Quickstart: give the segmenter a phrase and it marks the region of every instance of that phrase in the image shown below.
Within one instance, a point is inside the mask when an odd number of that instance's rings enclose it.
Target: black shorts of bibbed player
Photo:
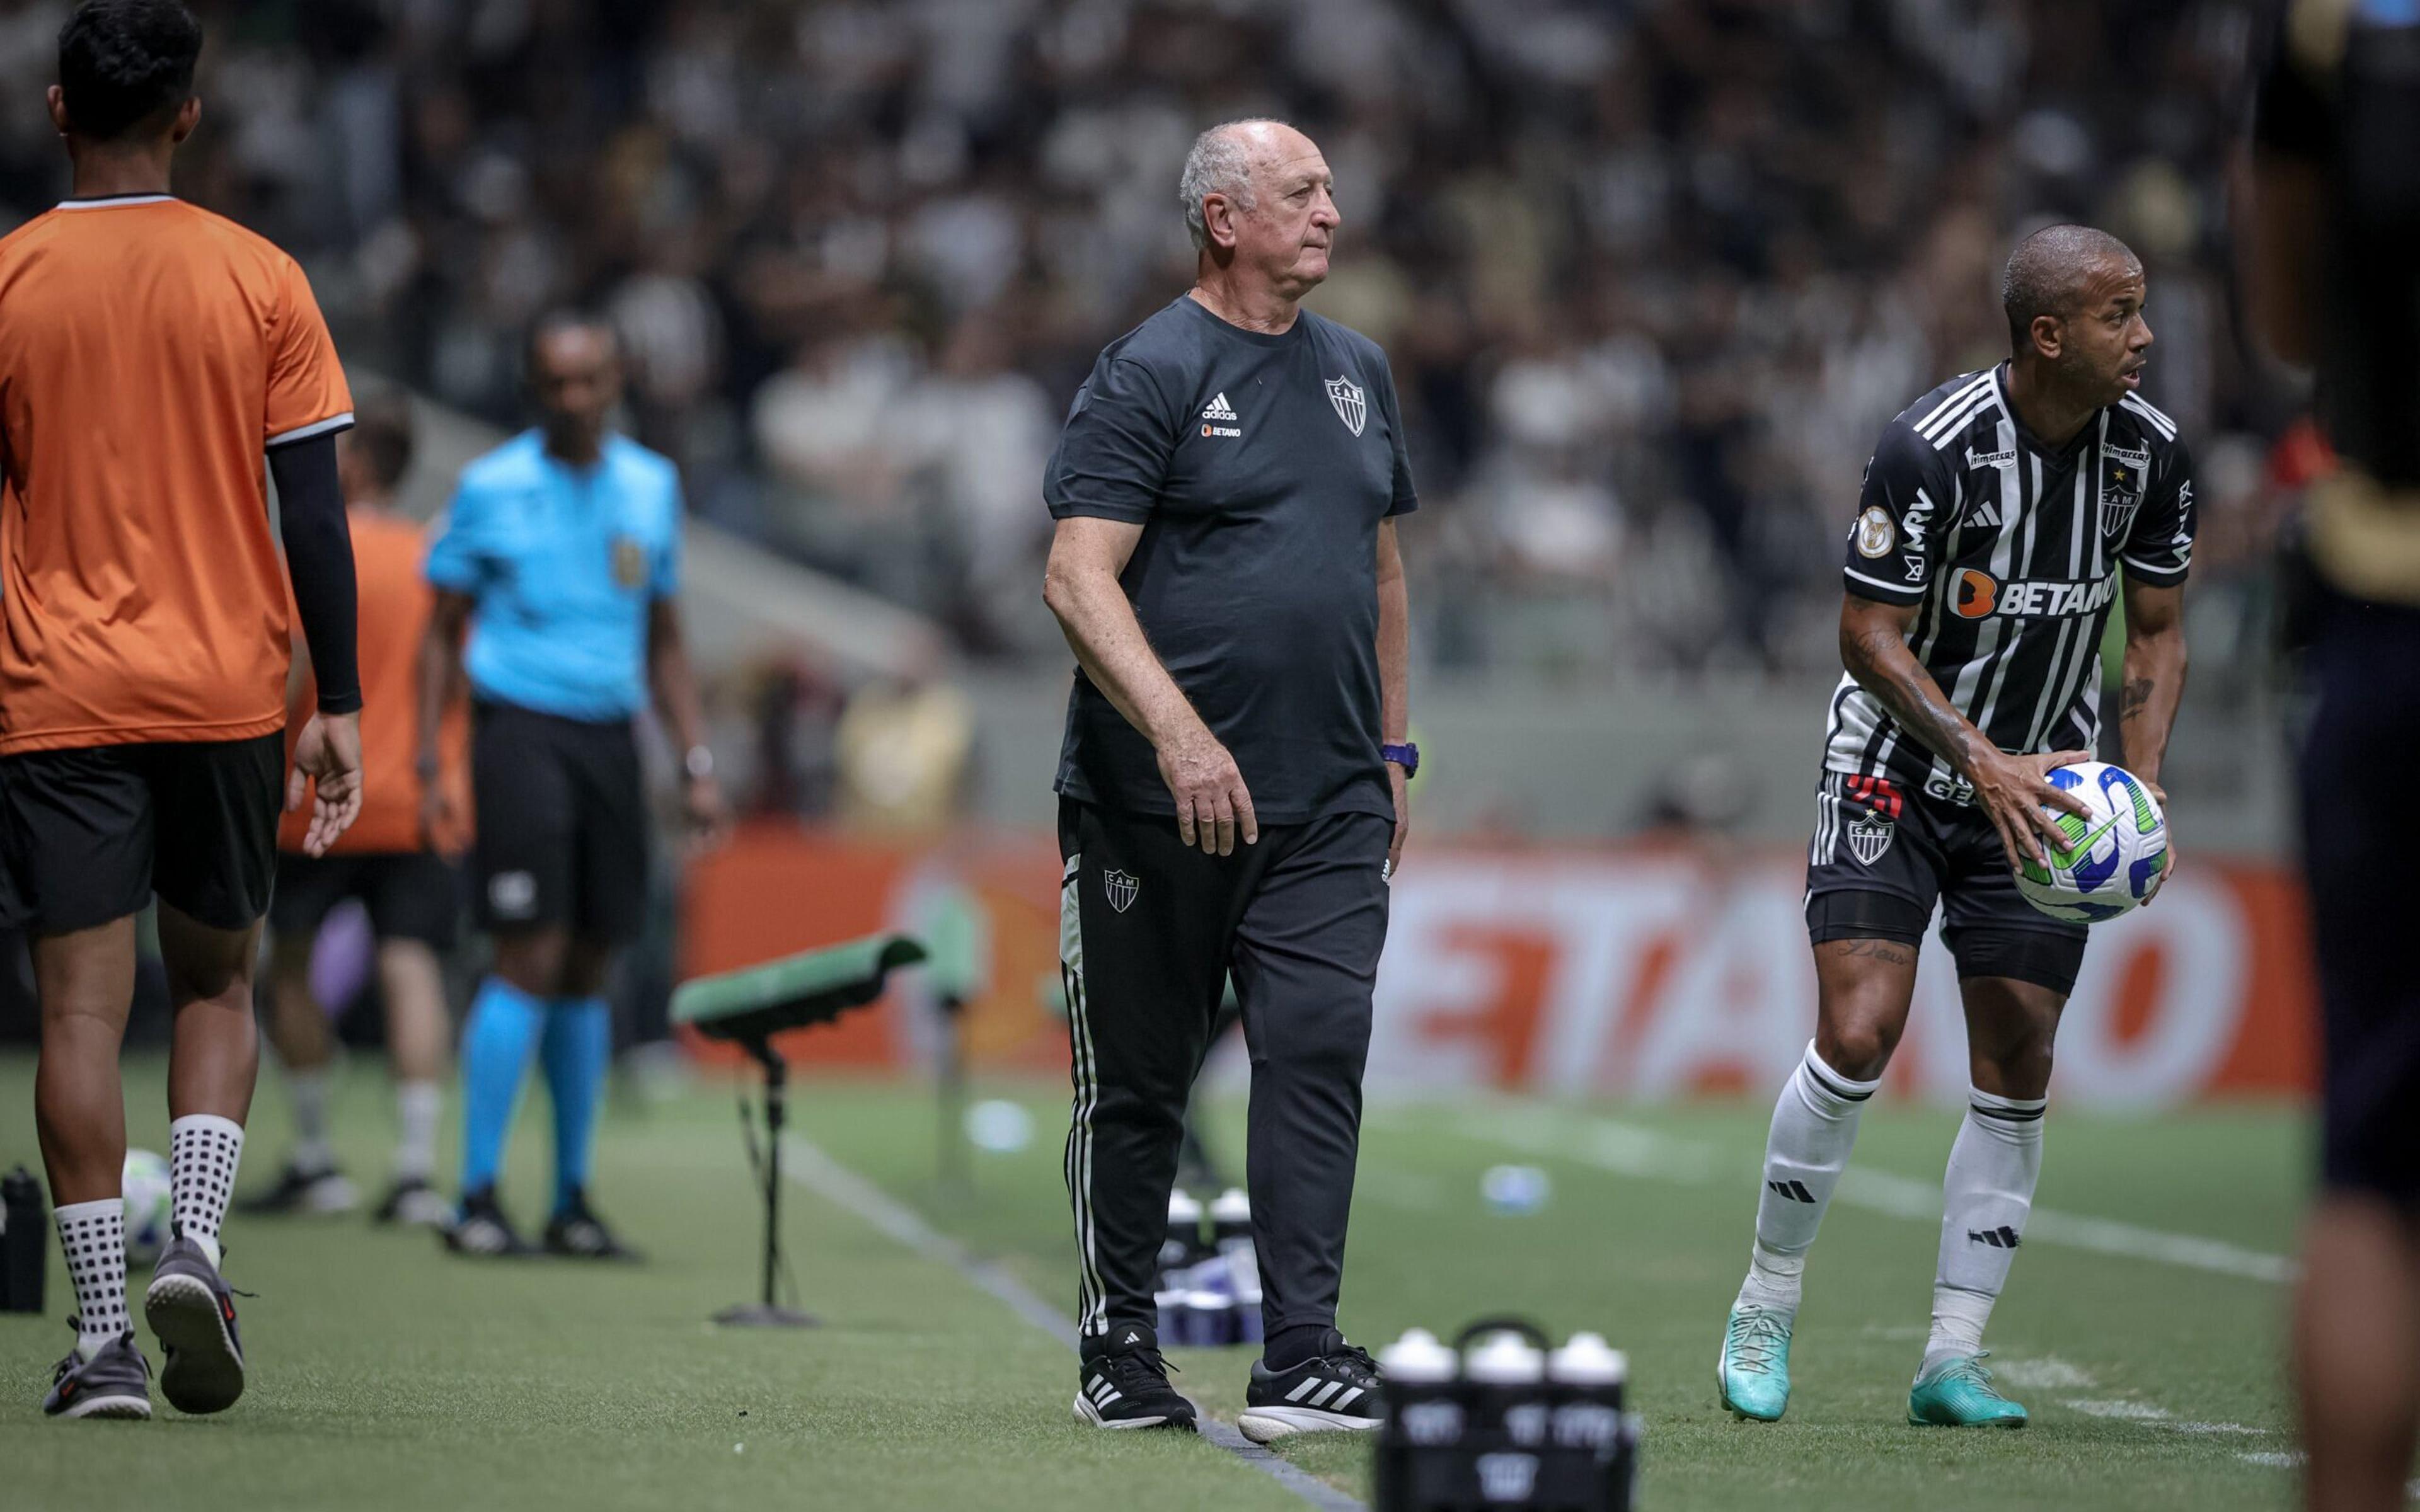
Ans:
[[[1842,939],[1877,938],[1917,947],[1939,906],[1943,937],[1962,978],[2006,978],[2034,983],[2064,995],[2071,992],[2084,954],[2087,927],[2052,918],[2033,908],[2018,890],[2003,842],[1984,813],[1970,804],[1907,789],[1886,777],[1825,773],[1819,794],[1817,825],[1810,846],[1805,910],[1812,944]]]

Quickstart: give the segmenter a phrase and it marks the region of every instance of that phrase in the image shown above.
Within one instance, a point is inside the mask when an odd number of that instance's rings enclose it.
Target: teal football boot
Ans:
[[[1979,1364],[1987,1353],[1949,1358],[1921,1371],[1914,1383],[1909,1401],[1909,1422],[1916,1426],[2024,1427],[2028,1416],[2024,1406],[2006,1397],[1990,1384],[1991,1372]]]
[[[1730,1314],[1718,1361],[1718,1384],[1721,1405],[1743,1419],[1770,1422],[1781,1419],[1790,1395],[1789,1358],[1793,1315],[1779,1310],[1750,1305],[1736,1305]]]

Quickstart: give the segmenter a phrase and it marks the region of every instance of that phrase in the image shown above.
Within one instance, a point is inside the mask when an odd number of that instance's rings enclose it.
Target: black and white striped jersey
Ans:
[[[1850,595],[1917,608],[1909,644],[1947,698],[2003,751],[2095,750],[2100,728],[2100,645],[2120,571],[2146,584],[2173,587],[2186,579],[2195,528],[2190,453],[2171,419],[2134,393],[2105,409],[2068,446],[2055,452],[2027,434],[2007,397],[2007,363],[1939,385],[1889,424],[1868,467],[1843,578]],[[1831,702],[1824,769],[1850,776],[1876,776],[1957,802],[1972,795],[1946,761],[1903,730],[1876,698],[1845,674]]]

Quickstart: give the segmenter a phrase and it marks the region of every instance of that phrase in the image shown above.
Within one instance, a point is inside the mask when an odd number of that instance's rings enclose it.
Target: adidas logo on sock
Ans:
[[[1769,1189],[1790,1200],[1812,1205],[1817,1200],[1798,1180],[1768,1180],[1767,1185]]]
[[[1221,391],[1202,412],[1202,418],[1205,420],[1233,422],[1239,418],[1232,409],[1225,394]]]
[[[1130,1345],[1140,1343],[1140,1336],[1137,1331],[1129,1330],[1121,1342]]]
[[[2021,1246],[2021,1237],[2011,1227],[2002,1226],[1995,1228],[1981,1230],[1970,1230],[1968,1236],[1971,1242],[1987,1244],[1992,1247],[2012,1250]]]

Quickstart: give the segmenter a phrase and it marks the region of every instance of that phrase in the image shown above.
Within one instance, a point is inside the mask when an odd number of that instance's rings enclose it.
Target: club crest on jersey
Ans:
[[[2118,457],[2114,455],[2103,475],[2100,496],[2101,526],[2105,538],[2111,541],[2123,540],[2144,498],[2148,479],[2148,467],[2130,456]]]
[[[1851,821],[1845,828],[1850,849],[1861,865],[1872,867],[1887,850],[1895,834],[1895,823],[1878,813],[1869,812]]]
[[[634,537],[626,534],[614,536],[612,546],[612,564],[614,579],[618,586],[626,590],[635,590],[642,586],[645,578],[646,562],[644,548]]]
[[[1879,559],[1888,554],[1896,543],[1897,528],[1889,512],[1880,504],[1868,507],[1859,517],[1854,537],[1855,547],[1860,555],[1869,559]]]
[[[1326,392],[1341,420],[1357,439],[1363,433],[1366,420],[1365,392],[1343,375],[1325,382]]]
[[[1131,907],[1139,893],[1139,877],[1113,868],[1103,872],[1103,885],[1105,895],[1113,911],[1122,914]]]

